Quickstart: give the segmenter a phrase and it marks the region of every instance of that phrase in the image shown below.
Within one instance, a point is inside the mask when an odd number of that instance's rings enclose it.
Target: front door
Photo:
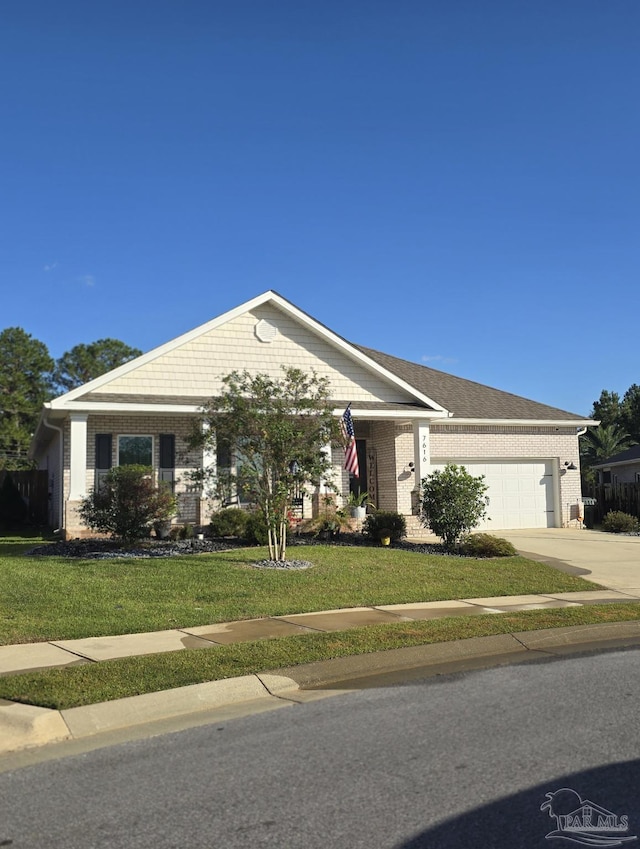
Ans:
[[[357,494],[368,491],[368,468],[366,444],[366,440],[362,439],[356,439],[356,447],[358,459],[359,471],[359,479],[350,474],[349,487],[349,492]]]

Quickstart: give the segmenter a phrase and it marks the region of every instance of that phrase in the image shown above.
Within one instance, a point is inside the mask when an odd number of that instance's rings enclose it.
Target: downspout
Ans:
[[[59,507],[59,527],[53,530],[53,533],[57,534],[61,532],[63,523],[64,485],[64,471],[63,464],[64,460],[63,447],[63,431],[62,427],[56,426],[48,422],[44,412],[42,419],[42,424],[46,427],[58,432],[60,436],[59,443],[59,478],[58,487],[59,491],[58,495]]]
[[[588,428],[586,425],[585,427],[579,428],[577,429],[576,434],[576,435],[578,439],[578,466],[580,467],[581,466],[580,461],[580,449],[579,438],[587,432]]]

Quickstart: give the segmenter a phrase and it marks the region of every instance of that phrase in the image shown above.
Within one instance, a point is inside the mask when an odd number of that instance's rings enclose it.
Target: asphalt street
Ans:
[[[138,849],[268,847],[322,848],[421,847],[492,847],[496,849],[573,845],[562,839],[547,839],[559,822],[541,808],[549,794],[563,788],[618,817],[628,816],[624,838],[640,836],[640,649],[507,666],[347,693],[337,697],[99,749],[0,774],[0,845],[20,849]]]

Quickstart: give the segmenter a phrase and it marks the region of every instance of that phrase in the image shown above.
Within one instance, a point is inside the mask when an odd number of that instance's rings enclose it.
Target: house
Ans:
[[[597,471],[598,479],[598,483],[605,484],[628,483],[640,483],[640,445],[635,445],[597,464],[594,464],[592,468]]]
[[[160,478],[170,483],[178,496],[181,521],[208,523],[211,507],[206,495],[189,483],[187,471],[229,460],[188,450],[186,438],[204,402],[221,390],[221,377],[238,368],[280,376],[282,364],[311,369],[330,380],[336,417],[351,403],[360,463],[360,486],[380,509],[396,510],[410,517],[409,528],[417,531],[417,489],[420,479],[451,462],[462,464],[474,475],[484,474],[488,485],[488,512],[483,527],[492,530],[511,528],[560,527],[576,521],[580,490],[578,437],[592,420],[348,342],[278,294],[270,290],[183,335],[45,404],[30,454],[50,474],[50,523],[67,537],[88,535],[76,512],[82,498],[113,465],[135,462],[152,465]],[[355,484],[344,469],[342,448],[331,448],[335,479],[343,495]]]

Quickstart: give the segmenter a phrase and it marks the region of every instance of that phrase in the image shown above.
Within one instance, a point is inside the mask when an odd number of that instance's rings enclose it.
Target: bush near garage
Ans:
[[[484,481],[484,476],[475,477],[468,473],[465,467],[449,464],[442,470],[436,470],[421,481],[421,519],[424,525],[442,538],[445,550],[452,551],[462,538],[478,525],[486,513],[486,501],[485,494],[488,488]]]
[[[637,533],[640,529],[640,523],[637,517],[620,511],[611,511],[604,516],[602,523],[602,527],[604,531],[612,533]]]
[[[462,540],[461,547],[461,554],[481,558],[516,556],[517,552],[512,543],[505,539],[482,533],[468,535]]]

